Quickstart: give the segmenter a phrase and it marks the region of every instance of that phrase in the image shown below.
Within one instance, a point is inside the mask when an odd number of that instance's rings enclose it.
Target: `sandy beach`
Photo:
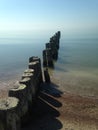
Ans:
[[[98,130],[98,99],[89,97],[85,97],[78,95],[72,94],[64,91],[64,92],[60,90],[60,86],[53,82],[53,78],[51,84],[43,84],[42,89],[43,87],[42,91],[41,91],[36,104],[33,108],[33,113],[28,125],[24,126],[25,127],[21,129],[23,130]]]
[[[75,85],[71,87],[70,85],[68,89],[67,82],[67,77],[63,77],[65,78],[65,81],[62,82],[62,77],[65,75],[60,76],[61,74],[55,76],[51,74],[50,75],[51,79],[51,83],[49,84],[44,83],[41,88],[42,88],[37,100],[32,109],[32,114],[27,124],[22,126],[22,130],[98,130],[98,100],[97,96],[93,96],[82,95],[85,92],[83,91],[80,96],[80,93],[77,93],[76,89],[73,91],[67,91],[75,88]],[[15,78],[9,78],[5,81],[0,82],[0,98],[8,96],[8,91],[11,87],[12,88],[16,81],[20,79],[20,76],[16,75]],[[76,78],[74,77],[73,76],[73,80],[71,76],[71,81],[76,81]],[[88,95],[89,95],[89,92],[92,92],[88,90]],[[97,87],[96,90],[95,92],[97,93]],[[71,86],[72,84],[70,83],[71,82],[69,82]],[[78,91],[81,92],[81,89]],[[78,85],[77,82],[76,83],[76,85]],[[79,76],[78,79],[79,81]],[[75,92],[76,90],[76,94]]]
[[[81,79],[81,75],[79,78],[79,74],[77,75],[74,74],[68,77],[67,71],[66,73],[58,73],[55,75],[54,76],[51,72],[50,75],[51,79],[51,83],[49,84],[44,83],[41,88],[42,88],[37,100],[32,109],[32,114],[27,124],[22,126],[22,130],[98,130],[98,99],[96,95],[97,95],[97,84],[95,84],[96,92],[93,88],[92,91],[89,89],[86,90],[85,96],[83,95],[86,87],[82,87],[83,84],[90,85],[88,84],[92,85],[91,82],[90,82],[90,84],[87,79],[89,76],[87,75],[86,77],[83,75],[87,81],[84,83],[84,79],[80,81],[82,82],[82,85],[78,83]],[[12,77],[8,77],[0,82],[0,98],[9,96],[8,95],[8,90],[14,86],[15,82],[20,79],[20,76],[18,75]],[[80,89],[76,86],[78,86],[81,85]],[[91,81],[91,77],[90,76],[90,80],[88,80]],[[74,84],[73,86],[73,82],[74,80]],[[64,77],[65,79],[65,80],[63,79]],[[88,96],[90,95],[91,93],[91,96]],[[66,86],[69,85],[71,86]],[[77,77],[78,75],[78,79]],[[81,96],[80,94],[81,92]]]
[[[22,130],[98,130],[98,98],[90,96],[82,96],[77,94],[73,94],[70,92],[65,91],[62,86],[60,86],[59,80],[57,80],[51,76],[51,83],[49,84],[45,83],[42,85],[42,89],[38,97],[36,104],[34,104],[31,117],[27,124],[22,126]],[[9,80],[4,83],[5,82],[0,82],[0,98],[8,96],[8,91],[13,85],[17,80],[18,79],[13,79],[15,80]]]

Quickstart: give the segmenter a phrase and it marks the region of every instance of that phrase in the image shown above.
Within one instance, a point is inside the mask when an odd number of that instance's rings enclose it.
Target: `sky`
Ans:
[[[98,0],[0,0],[0,37],[4,37],[11,36],[27,34],[30,35],[31,33],[38,32],[42,34],[42,33],[47,32],[52,32],[60,30],[66,34],[72,35],[73,34],[78,34],[83,35],[84,33],[87,35],[91,35],[97,37],[98,33]]]

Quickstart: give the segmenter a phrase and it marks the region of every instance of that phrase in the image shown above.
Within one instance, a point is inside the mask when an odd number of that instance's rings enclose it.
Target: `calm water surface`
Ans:
[[[65,39],[63,36],[61,39],[59,53],[58,61],[56,63],[55,61],[55,66],[54,70],[50,69],[50,73],[53,78],[60,86],[63,91],[66,91],[75,94],[77,94],[85,96],[91,96],[98,97],[98,57],[97,59],[98,53],[98,39]],[[0,84],[4,86],[5,85],[9,85],[11,81],[12,82],[19,79],[24,70],[28,67],[28,60],[30,56],[38,56],[42,59],[42,51],[45,47],[45,43],[46,41],[39,39],[35,40],[31,39],[25,39],[27,38],[23,39],[0,39]],[[48,43],[49,39],[47,39]]]
[[[67,40],[62,38],[61,41],[61,45],[59,53],[59,57],[58,61],[55,65],[55,69],[56,69],[53,73],[51,70],[51,73],[55,79],[62,88],[62,90],[76,94],[82,95],[85,96],[91,96],[98,97],[98,57],[97,59],[98,53],[98,39],[69,39]]]

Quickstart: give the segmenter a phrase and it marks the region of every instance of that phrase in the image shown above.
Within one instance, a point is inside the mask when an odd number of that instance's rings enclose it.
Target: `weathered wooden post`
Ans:
[[[57,49],[59,49],[59,42],[61,34],[59,30],[55,35],[56,35],[56,41]]]
[[[37,56],[33,56],[29,58],[29,62],[39,61],[41,64],[40,58],[37,57]]]
[[[44,67],[48,66],[47,58],[47,54],[46,50],[43,50],[43,65]]]
[[[29,62],[29,67],[28,65],[29,69],[34,69],[34,72],[35,78],[38,73],[38,71],[37,64],[40,62],[37,61],[33,61],[35,62]]]
[[[50,83],[50,76],[48,70],[48,69],[47,67],[44,71],[44,75],[45,81],[46,83]]]
[[[15,97],[19,99],[19,107],[17,112],[18,116],[22,119],[21,120],[23,123],[27,121],[26,114],[27,116],[28,110],[28,102],[26,94],[27,94],[27,86],[23,84],[20,84],[18,81],[14,86],[14,88],[10,89],[9,92],[9,96],[11,97]]]
[[[32,94],[31,87],[33,87],[31,86],[31,79],[29,77],[26,77],[26,78],[25,77],[19,81],[22,84],[25,84],[27,86],[27,94],[26,94],[27,100],[28,100],[28,115],[27,116],[28,116],[28,119],[29,119],[32,113],[32,107],[35,101],[34,98],[32,99],[32,97],[34,97],[35,92],[34,94]],[[33,95],[33,96],[32,96]]]
[[[51,44],[52,56],[54,60],[57,60],[58,58],[58,52],[55,42],[52,42],[51,40],[50,44]]]
[[[37,94],[39,92],[41,83],[43,82],[42,74],[41,67],[41,63],[38,61],[32,61],[34,62],[30,62],[29,65],[29,69],[34,69],[35,74],[34,72],[35,81],[36,93]]]
[[[31,69],[29,69],[27,73],[27,69],[22,76],[22,79],[26,78],[30,78],[30,80],[29,89],[31,94],[29,95],[32,95],[33,102],[35,100],[36,96],[36,82],[35,77],[33,73],[29,73],[29,72]],[[32,69],[32,70],[33,70],[34,69]]]
[[[49,48],[50,49],[46,49],[47,53],[47,57],[48,67],[54,68],[52,67],[54,67],[52,54],[52,50]]]
[[[21,128],[21,124],[19,115],[17,115],[17,111],[19,107],[19,99],[18,99],[14,97],[6,97],[8,98],[4,98],[0,99],[0,130],[20,130]]]
[[[41,62],[40,58],[33,56],[29,58],[29,63],[37,61],[35,62],[38,62],[38,67],[39,73],[39,77],[40,81],[39,79],[40,83],[43,83],[42,71],[41,66]]]
[[[56,60],[58,59],[58,49],[56,40],[56,36],[52,36],[54,37],[50,38],[50,42],[52,53],[53,59]]]
[[[28,102],[28,106],[30,104],[32,104],[32,96],[31,85],[31,81],[29,80],[32,80],[28,77],[25,78],[25,77],[18,82],[21,84],[22,84],[26,85],[27,89],[26,97]]]
[[[61,32],[60,31],[56,32],[58,33],[58,37],[60,40],[61,34]]]
[[[46,49],[52,48],[51,47],[50,43],[46,43],[46,47],[45,45]]]
[[[26,73],[33,73],[34,75],[34,69],[27,69],[23,72]]]

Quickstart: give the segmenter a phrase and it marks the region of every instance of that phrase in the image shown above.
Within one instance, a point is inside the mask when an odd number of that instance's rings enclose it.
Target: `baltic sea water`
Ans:
[[[59,57],[58,58],[57,62],[55,62],[55,67],[54,69],[50,69],[50,73],[51,75],[54,79],[60,86],[62,90],[62,91],[66,91],[75,94],[77,94],[85,96],[91,96],[98,97],[98,57],[97,59],[98,53],[98,39],[90,39],[92,38],[86,39],[80,39],[78,38],[74,39],[62,37],[60,41]],[[26,38],[10,38],[6,39],[0,39],[0,86],[8,86],[10,85],[17,80],[20,79],[23,72],[28,66],[28,60],[30,56],[39,56],[42,60],[42,51],[45,47],[46,38],[45,40],[43,37],[43,40],[39,39],[35,40]],[[47,39],[48,43],[49,39]]]

